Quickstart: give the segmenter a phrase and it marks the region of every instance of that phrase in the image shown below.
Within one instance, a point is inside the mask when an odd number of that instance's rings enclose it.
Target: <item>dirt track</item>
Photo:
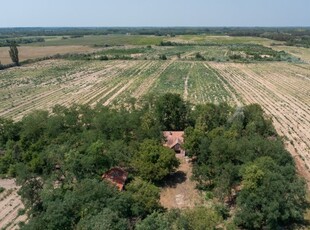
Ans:
[[[198,190],[195,189],[197,183],[190,179],[192,175],[192,165],[185,160],[185,158],[180,158],[181,163],[176,173],[172,175],[166,186],[162,188],[160,200],[162,206],[169,209],[176,208],[192,208],[198,205],[203,205],[204,201],[203,197]]]

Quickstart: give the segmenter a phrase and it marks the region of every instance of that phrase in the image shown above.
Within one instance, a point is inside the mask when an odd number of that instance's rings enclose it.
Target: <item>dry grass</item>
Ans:
[[[82,53],[95,51],[97,49],[87,46],[37,46],[39,47],[31,46],[20,46],[19,48],[18,46],[20,61],[23,61],[29,59],[40,58],[42,57],[49,56],[57,54],[76,53]],[[7,64],[11,63],[11,60],[9,54],[9,47],[0,47],[0,60],[2,64]]]

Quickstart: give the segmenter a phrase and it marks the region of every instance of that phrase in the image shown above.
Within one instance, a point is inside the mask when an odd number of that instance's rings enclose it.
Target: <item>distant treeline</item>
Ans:
[[[203,34],[212,32],[210,28],[200,27],[76,27],[54,28],[45,28],[0,28],[0,38],[7,38],[19,36],[71,36],[94,35],[122,34],[147,35],[154,35],[161,36],[169,34],[170,35],[197,34]]]
[[[0,28],[0,46],[3,46],[2,42],[13,38],[17,39],[19,44],[23,44],[33,42],[38,42],[36,39],[40,41],[44,41],[43,38],[22,38],[20,37],[35,36],[65,36],[78,37],[86,35],[97,35],[120,34],[145,35],[165,36],[167,35],[171,36],[180,35],[196,35],[203,34],[218,35],[241,36],[245,36],[262,37],[284,42],[287,45],[293,45],[297,46],[310,47],[310,27],[282,27],[278,28],[262,27],[63,27],[47,28],[41,27],[39,28]]]
[[[310,46],[310,29],[309,27],[301,28],[297,28],[293,27],[295,28],[241,28],[237,29],[229,28],[227,31],[227,35],[232,36],[246,36],[261,37],[270,39],[278,41],[285,42],[285,45],[292,46],[300,46],[309,48]]]
[[[32,38],[21,38],[5,39],[0,39],[0,47],[2,47],[11,46],[9,45],[13,43],[22,44],[27,44],[37,42],[43,42],[46,40],[43,38],[39,37],[36,37]]]

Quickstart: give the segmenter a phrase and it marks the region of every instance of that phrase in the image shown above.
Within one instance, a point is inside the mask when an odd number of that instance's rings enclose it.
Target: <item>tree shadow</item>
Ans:
[[[162,187],[169,187],[174,188],[178,185],[176,184],[180,184],[186,181],[187,178],[186,173],[185,173],[182,171],[176,171],[176,172],[165,177],[162,183]]]

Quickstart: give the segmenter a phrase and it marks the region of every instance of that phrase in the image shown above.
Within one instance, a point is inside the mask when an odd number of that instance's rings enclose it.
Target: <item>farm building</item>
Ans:
[[[163,134],[165,141],[164,146],[169,147],[169,148],[174,150],[176,154],[180,155],[181,156],[185,156],[185,151],[186,150],[182,149],[182,145],[184,142],[184,132],[182,131],[164,131]]]
[[[102,175],[102,179],[108,181],[117,186],[117,187],[120,191],[124,189],[123,188],[128,176],[128,173],[124,170],[118,167],[114,167],[109,170]]]

